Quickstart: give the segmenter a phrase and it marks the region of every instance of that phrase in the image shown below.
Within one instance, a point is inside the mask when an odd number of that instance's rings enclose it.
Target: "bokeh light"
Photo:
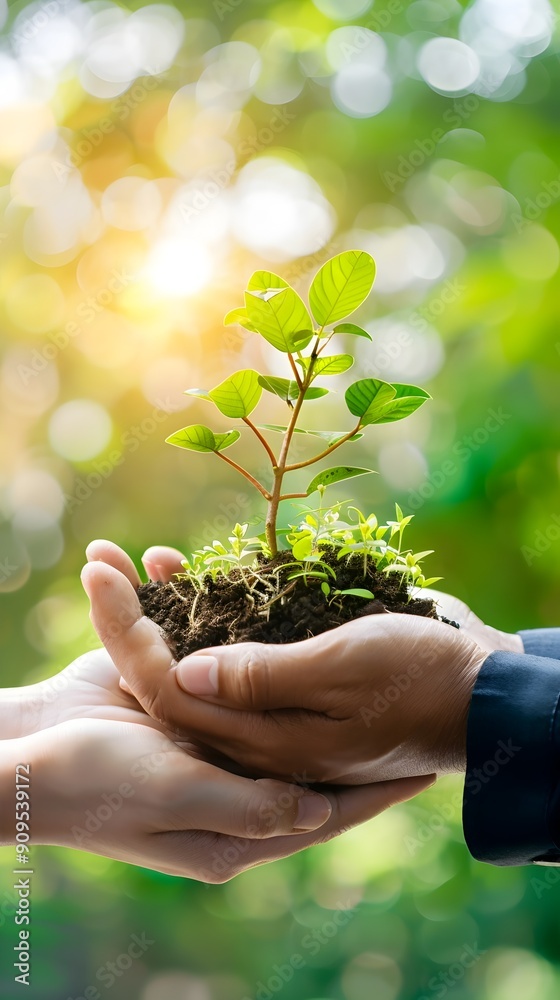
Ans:
[[[65,458],[75,461],[87,461],[100,453],[108,444],[112,428],[111,419],[105,408],[93,400],[82,399],[64,403],[53,412],[49,422],[49,440],[54,451]]]
[[[419,70],[426,81],[434,90],[444,93],[465,93],[471,88],[478,78],[480,71],[480,63],[476,53],[464,43],[456,39],[440,37],[431,39],[425,43],[420,52],[418,62]]]

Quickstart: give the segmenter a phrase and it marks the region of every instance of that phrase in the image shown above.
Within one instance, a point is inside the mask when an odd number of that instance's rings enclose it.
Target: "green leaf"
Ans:
[[[298,398],[300,389],[296,381],[273,376],[258,375],[258,379],[260,386],[266,390],[276,395],[283,400],[292,402]],[[307,400],[315,399],[327,394],[329,390],[318,387],[309,387],[306,392],[304,398]]]
[[[263,270],[259,270],[254,272],[247,286],[247,291],[268,291],[272,289],[279,289],[288,287],[288,283],[281,277],[273,272]]]
[[[316,358],[314,362],[313,377],[328,375],[335,375],[343,373],[350,369],[354,363],[354,358],[347,354],[336,355]],[[297,363],[300,364],[304,371],[307,371],[313,359],[307,356],[307,358],[297,359]]]
[[[214,434],[208,427],[200,424],[196,424],[185,427],[171,435],[166,439],[166,443],[179,447],[200,452],[214,452],[216,449],[216,442]]]
[[[367,252],[353,250],[342,253],[327,261],[318,272],[311,285],[309,299],[312,312],[317,322],[323,327],[347,316],[356,310],[367,297],[372,287],[375,276],[375,262]]]
[[[307,488],[306,495],[308,496],[317,490],[321,486],[325,487],[354,477],[372,473],[374,470],[344,466],[339,466],[320,472],[311,482]]]
[[[257,332],[255,327],[251,323],[246,309],[242,307],[239,307],[228,312],[224,318],[224,326],[227,326],[236,324],[240,325],[251,332]]]
[[[348,408],[353,415],[360,417],[362,426],[374,423],[384,410],[385,406],[392,401],[396,394],[396,389],[393,385],[377,379],[367,378],[354,383],[346,390],[345,397]]]
[[[220,452],[231,446],[233,444],[239,439],[240,433],[237,429],[222,433],[215,433],[215,451]]]
[[[307,346],[313,335],[311,318],[301,298],[290,286],[278,290],[273,289],[270,297],[262,298],[257,291],[249,291],[245,293],[245,303],[250,322],[271,345],[281,352],[289,353]],[[308,331],[307,341],[301,336],[304,330]]]
[[[286,425],[270,424],[261,424],[263,425],[258,425],[260,430],[266,430],[278,433],[284,433],[288,430]],[[327,432],[314,431],[296,427],[294,429],[294,433],[299,434],[304,434],[314,436],[324,436]]]
[[[369,600],[374,600],[375,598],[374,594],[370,591],[366,589],[358,588],[353,588],[349,589],[343,590],[336,592],[340,595],[357,596]]]
[[[382,423],[393,422],[404,418],[410,415],[418,409],[427,400],[432,398],[429,393],[417,386],[396,383],[392,385],[395,390],[395,396],[383,409],[377,418],[369,423]]]
[[[305,329],[299,331],[294,334],[292,338],[294,346],[294,351],[300,351],[307,347],[310,341],[309,333],[309,329]]]
[[[262,388],[259,382],[259,375],[255,370],[239,370],[210,391],[208,396],[222,413],[228,417],[241,419],[249,415],[258,403],[262,394]]]
[[[308,570],[309,569],[303,569],[296,573],[290,574],[287,578],[288,581],[304,578],[306,580],[310,578],[312,579],[327,580],[327,573],[325,572]]]
[[[306,534],[304,537],[295,542],[292,548],[292,553],[295,559],[299,561],[303,561],[311,554],[313,546],[313,540],[311,536]]]
[[[332,447],[339,442],[341,438],[346,437],[346,432],[338,432],[332,437],[328,436],[328,441],[329,447]],[[353,442],[360,439],[364,436],[362,432],[356,432],[352,437],[348,438],[348,442]]]
[[[349,334],[368,339],[370,341],[374,340],[369,333],[357,325],[349,323],[344,323],[335,327],[333,332],[336,334]]]
[[[204,425],[196,424],[185,427],[166,438],[166,443],[189,450],[207,453],[221,451],[235,442],[240,436],[239,431],[235,430],[223,433],[214,434],[211,429]]]
[[[208,390],[203,389],[199,388],[193,388],[184,391],[184,394],[204,399],[209,400],[210,398]]]
[[[295,427],[294,433],[317,437],[327,441],[330,446],[334,445],[343,437],[345,437],[347,432],[341,431],[320,431]],[[287,425],[269,424],[262,424],[259,428],[279,433],[285,433],[287,430]],[[347,440],[352,441],[360,439],[364,436],[360,431]]]

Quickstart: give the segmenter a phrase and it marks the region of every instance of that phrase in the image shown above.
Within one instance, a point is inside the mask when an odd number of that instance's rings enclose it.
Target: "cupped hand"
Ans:
[[[334,789],[321,794],[271,779],[255,781],[222,771],[208,763],[192,758],[163,734],[133,723],[91,719],[63,723],[37,734],[4,742],[2,768],[8,761],[12,785],[15,762],[27,761],[31,766],[30,819],[32,842],[76,848],[171,874],[209,882],[223,882],[246,869],[288,855],[329,838],[423,789],[425,779],[338,791]],[[8,815],[2,818],[0,836],[3,843],[16,843]]]
[[[3,688],[0,700],[0,723],[4,739],[21,737],[75,719],[86,718],[138,723],[153,728],[164,728],[143,711],[138,701],[132,697],[106,650],[102,648],[95,648],[78,657],[57,674],[41,682],[10,689]],[[165,580],[180,568],[181,555],[177,550],[156,548],[147,552],[144,557],[145,569],[152,580],[162,579],[161,572],[165,572]],[[111,546],[108,551],[115,558],[120,557],[120,568],[125,570],[136,587],[140,584],[140,578],[130,558],[115,546]],[[151,564],[148,559],[152,551],[164,561],[162,568]],[[91,546],[93,554],[103,555],[105,550],[100,542]]]
[[[276,646],[253,643],[207,649],[176,664],[157,625],[143,617],[124,553],[107,543],[99,543],[87,552],[91,562],[83,569],[83,583],[91,599],[93,624],[130,688],[148,713],[167,727],[184,732],[230,756],[257,773],[286,776],[303,771],[313,780],[355,783],[461,770],[464,766],[467,716],[472,689],[486,652],[465,633],[431,619],[389,614],[362,618],[303,642]]]

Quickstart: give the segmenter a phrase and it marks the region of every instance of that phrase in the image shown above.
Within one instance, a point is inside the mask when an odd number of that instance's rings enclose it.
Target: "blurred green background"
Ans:
[[[372,460],[381,474],[344,493],[386,518],[394,500],[416,515],[411,539],[416,549],[435,548],[429,568],[490,623],[506,629],[557,624],[560,598],[560,334],[558,326],[560,203],[558,7],[547,0],[301,0],[238,0],[146,6],[64,0],[0,5],[0,267],[2,351],[0,375],[0,659],[4,686],[48,677],[95,643],[78,579],[89,539],[110,536],[137,558],[156,541],[188,548],[225,533],[227,523],[261,511],[257,500],[213,457],[184,455],[162,444],[166,434],[204,417],[204,405],[182,394],[186,387],[215,384],[236,368],[277,363],[262,342],[222,323],[255,266],[278,270],[304,292],[314,271],[329,255],[354,246],[372,252],[379,268],[374,293],[356,318],[374,335],[372,346],[360,341],[357,373],[426,385],[435,401],[402,423],[375,429],[345,454],[358,464]],[[554,869],[496,869],[470,860],[460,829],[460,781],[445,780],[427,794],[326,846],[212,888],[75,852],[43,848],[36,857],[33,997],[55,1000],[82,996],[100,968],[127,948],[132,933],[144,933],[155,943],[109,989],[121,1000],[266,1000],[282,994],[294,1000],[553,999],[560,987],[560,922]],[[1,995],[11,999],[11,854],[2,853],[0,919],[6,944],[0,975]],[[341,392],[319,412],[308,406],[309,425],[345,427]],[[291,957],[299,951],[306,961],[285,984]],[[342,908],[351,915],[331,937],[333,915]],[[242,442],[237,450],[255,470],[260,460]],[[271,402],[262,419],[280,420],[282,403]],[[305,944],[315,928],[322,944]]]

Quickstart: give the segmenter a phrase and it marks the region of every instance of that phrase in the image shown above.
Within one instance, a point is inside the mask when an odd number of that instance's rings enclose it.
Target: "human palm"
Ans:
[[[120,675],[105,649],[99,648],[81,655],[55,676],[39,683],[21,689],[23,704],[21,730],[17,735],[27,735],[63,723],[79,719],[96,719],[128,723],[132,722],[164,731],[162,726],[146,714],[137,701],[119,687]]]

